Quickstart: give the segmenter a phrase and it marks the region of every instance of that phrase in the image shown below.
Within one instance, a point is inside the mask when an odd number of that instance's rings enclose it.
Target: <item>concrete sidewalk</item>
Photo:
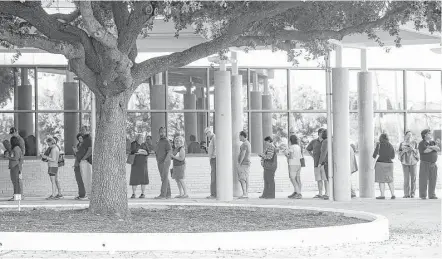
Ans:
[[[327,257],[338,258],[438,258],[442,257],[441,234],[441,200],[402,199],[402,191],[396,191],[397,200],[390,200],[387,192],[387,200],[364,199],[356,198],[349,202],[337,202],[313,199],[314,192],[303,193],[305,198],[301,200],[294,200],[286,198],[289,193],[277,193],[277,198],[273,200],[256,199],[261,194],[255,193],[251,194],[251,198],[246,200],[235,200],[230,203],[245,204],[266,204],[293,205],[345,209],[370,212],[386,216],[390,222],[390,241],[379,243],[326,246],[302,248],[249,250],[231,251],[203,252],[198,251],[190,252],[183,252],[179,251],[173,252],[166,251],[144,252],[116,252],[111,254],[100,252],[73,252],[17,251],[0,251],[0,258],[289,258],[310,257],[323,258]],[[48,201],[37,198],[30,198],[22,202],[26,205],[37,206],[44,205],[61,205],[68,206],[74,204],[88,205],[86,201],[76,201],[68,198],[56,201]],[[190,200],[173,199],[172,202],[193,202],[197,203],[208,202],[218,203],[218,201],[203,198],[208,194],[194,194]],[[129,203],[147,206],[157,201],[152,199],[130,199]],[[14,205],[15,202],[0,201],[0,208],[4,205]],[[437,195],[442,196],[439,189]]]

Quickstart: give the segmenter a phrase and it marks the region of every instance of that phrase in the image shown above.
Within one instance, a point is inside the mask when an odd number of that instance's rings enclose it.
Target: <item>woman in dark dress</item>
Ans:
[[[375,166],[375,182],[379,183],[379,188],[382,195],[375,198],[378,199],[385,199],[385,183],[387,183],[389,187],[391,194],[391,199],[395,199],[394,188],[394,179],[393,175],[394,169],[394,165],[392,160],[395,158],[395,151],[392,145],[389,141],[388,134],[384,133],[379,136],[379,141],[376,145],[376,147],[373,154],[373,158],[377,159]]]
[[[136,140],[131,143],[131,154],[135,154],[135,158],[133,164],[131,165],[130,184],[132,187],[133,193],[131,198],[136,198],[135,193],[138,185],[141,185],[141,189],[142,193],[138,198],[145,198],[145,193],[144,195],[146,185],[149,184],[148,172],[147,161],[147,156],[149,155],[149,151],[147,145],[143,143],[143,139],[142,135],[137,135]]]

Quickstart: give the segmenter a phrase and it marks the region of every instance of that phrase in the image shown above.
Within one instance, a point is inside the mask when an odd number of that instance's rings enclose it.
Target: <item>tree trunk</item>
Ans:
[[[130,214],[128,207],[127,193],[126,170],[125,164],[126,158],[126,143],[125,138],[126,134],[127,104],[127,93],[122,93],[116,96],[109,96],[104,99],[100,98],[96,99],[97,115],[97,119],[96,134],[93,155],[93,169],[92,192],[90,203],[90,211],[95,214],[106,215],[114,215],[121,218],[127,218]]]

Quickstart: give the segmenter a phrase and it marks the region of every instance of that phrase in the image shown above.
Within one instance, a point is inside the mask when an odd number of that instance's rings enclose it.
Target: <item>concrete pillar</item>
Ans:
[[[166,102],[165,98],[166,90],[165,85],[152,85],[150,89],[150,102],[151,110],[166,110]],[[160,127],[166,127],[166,122],[165,113],[161,112],[151,112],[151,122],[152,142],[155,148],[156,144],[159,139],[159,131],[158,133]]]
[[[250,133],[251,147],[252,153],[263,153],[263,143],[262,112],[252,112],[250,118]],[[251,110],[262,110],[262,93],[259,91],[250,91],[250,106]]]
[[[185,135],[185,140],[187,144],[190,143],[190,135],[194,135],[198,140],[197,119],[197,113],[191,112],[193,113],[184,113]],[[188,93],[184,94],[184,109],[191,110],[195,110],[196,108],[196,95],[191,93]]]
[[[64,113],[64,151],[66,155],[73,155],[72,146],[76,145],[76,135],[79,130],[79,117],[78,113]],[[79,110],[79,84],[72,80],[74,79],[67,75],[66,81],[63,85],[63,89],[64,107],[65,110]],[[71,73],[70,71],[66,73]]]
[[[205,136],[204,131],[207,126],[207,114],[204,112],[201,112],[197,113],[197,141],[200,142],[205,139]],[[199,110],[205,110],[206,104],[206,98],[204,98],[204,88],[197,88],[197,93],[196,98],[197,96],[196,103],[196,109]]]
[[[18,110],[32,110],[32,86],[29,82],[28,75],[28,69],[24,68],[21,68],[21,85],[17,87],[18,92],[17,94],[18,98],[18,102],[17,106]],[[30,113],[18,113],[18,132],[25,137],[34,134],[34,123],[33,118],[34,114]]]
[[[350,133],[349,128],[349,73],[347,68],[332,68],[332,85],[333,125],[333,137],[332,139],[333,153],[328,156],[335,154],[333,157],[334,172],[333,179],[333,195],[335,201],[351,201],[351,184],[350,161],[350,146],[349,137]]]
[[[229,201],[233,200],[233,181],[232,148],[232,124],[232,116],[231,93],[230,89],[231,85],[231,76],[229,71],[214,71],[215,79],[215,109],[216,111],[215,116],[216,128],[215,132],[216,136],[216,149],[217,161],[216,165],[217,193],[217,199],[221,201]]]
[[[264,139],[267,136],[271,136],[273,135],[272,124],[272,113],[262,113],[262,135]],[[272,110],[272,96],[269,94],[263,94],[262,97],[262,110]]]
[[[242,190],[240,184],[238,180],[238,168],[236,167],[238,160],[241,143],[239,139],[239,134],[243,129],[243,124],[242,93],[242,75],[232,75],[231,95],[232,115],[232,161],[234,166],[233,169],[233,196],[238,197],[242,195]]]
[[[372,153],[374,149],[374,123],[373,118],[374,114],[373,107],[373,80],[372,82],[373,74],[370,72],[358,72],[358,112],[359,116],[358,121],[358,125],[359,129],[358,134],[359,156],[359,193],[361,198],[375,198],[374,177],[374,171],[372,167]]]

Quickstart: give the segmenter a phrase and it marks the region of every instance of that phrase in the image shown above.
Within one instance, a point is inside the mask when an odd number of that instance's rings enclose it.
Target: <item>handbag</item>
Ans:
[[[127,158],[127,159],[126,163],[129,164],[131,164],[131,166],[134,162],[135,158],[135,154],[129,154]]]
[[[305,167],[305,159],[303,155],[302,146],[301,148],[301,154],[302,158],[301,156],[300,161],[301,167]]]
[[[58,165],[58,167],[63,167],[65,164],[64,154],[59,154]]]

